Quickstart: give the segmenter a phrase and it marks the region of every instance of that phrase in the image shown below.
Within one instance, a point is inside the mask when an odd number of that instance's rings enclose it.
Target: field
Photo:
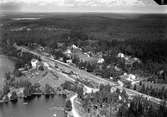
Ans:
[[[53,87],[53,88],[57,88],[61,86],[61,84],[65,83],[65,81],[71,81],[71,79],[69,79],[59,71],[57,71],[53,72],[48,70],[42,71],[34,70],[30,70],[30,72],[28,72],[23,76],[20,78],[17,79],[23,79],[31,81],[33,84],[36,83],[40,83],[42,87],[45,87],[46,83],[47,84]]]
[[[4,77],[5,73],[15,70],[14,69],[14,62],[10,60],[7,56],[1,55],[0,56],[0,90],[3,86]]]

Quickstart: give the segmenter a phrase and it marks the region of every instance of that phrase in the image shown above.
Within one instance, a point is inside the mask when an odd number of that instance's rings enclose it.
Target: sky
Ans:
[[[6,12],[4,11],[11,12],[109,12],[128,13],[167,13],[167,6],[160,6],[156,4],[153,0],[0,0],[0,12]]]

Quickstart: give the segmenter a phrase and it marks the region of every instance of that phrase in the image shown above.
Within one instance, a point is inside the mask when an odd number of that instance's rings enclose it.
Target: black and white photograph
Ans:
[[[0,117],[167,117],[167,0],[0,0]]]

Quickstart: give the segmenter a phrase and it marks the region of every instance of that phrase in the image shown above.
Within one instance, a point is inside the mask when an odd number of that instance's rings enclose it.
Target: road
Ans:
[[[74,102],[77,97],[77,94],[76,94],[74,95],[70,98],[70,100],[72,104],[72,111],[71,111],[74,117],[81,117],[77,111],[77,110],[74,103],[76,102]]]
[[[27,52],[35,55],[40,57],[42,60],[48,62],[48,64],[53,66],[52,69],[54,68],[55,62],[59,67],[67,69],[76,73],[80,75],[79,76],[85,79],[93,81],[99,84],[99,83],[108,84],[115,87],[116,88],[121,89],[119,90],[123,90],[124,89],[127,93],[129,95],[138,95],[144,97],[148,99],[154,103],[159,104],[161,104],[161,102],[164,101],[158,98],[153,97],[139,92],[134,90],[119,86],[117,83],[111,81],[100,77],[93,74],[87,72],[83,70],[81,70],[78,68],[65,63],[58,60],[55,60],[49,57],[47,57],[39,53],[29,49],[25,47],[21,46],[14,45],[15,48],[20,50],[20,48],[23,52]]]

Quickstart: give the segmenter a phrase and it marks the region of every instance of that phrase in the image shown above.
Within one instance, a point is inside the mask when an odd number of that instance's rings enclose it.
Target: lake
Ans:
[[[0,104],[0,117],[55,117],[52,115],[56,114],[56,117],[65,117],[64,111],[56,110],[53,108],[56,106],[64,106],[65,104],[65,100],[64,98],[60,96],[56,96],[47,98],[45,96],[41,96],[39,97],[35,97],[32,99],[26,100],[20,99],[16,102],[10,102],[2,104]]]
[[[56,96],[48,98],[44,97],[46,96],[41,96],[39,97],[35,97],[32,99],[27,100],[21,99],[20,99],[15,103],[11,102],[0,104],[0,117],[54,117],[53,114],[54,114],[58,115],[55,117],[65,117],[64,111],[59,111],[54,109],[55,106],[64,106],[65,104],[65,100],[64,98],[60,96]],[[0,89],[1,89],[3,85],[4,75],[6,72],[13,71],[14,67],[14,61],[13,61],[6,56],[0,54]]]

